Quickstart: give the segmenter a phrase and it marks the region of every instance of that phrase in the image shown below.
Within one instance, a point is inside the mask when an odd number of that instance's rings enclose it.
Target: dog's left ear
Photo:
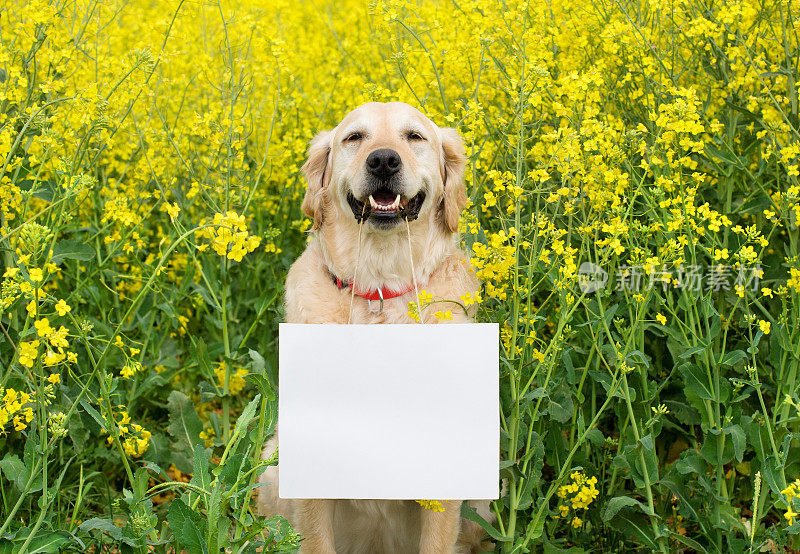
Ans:
[[[302,171],[307,181],[307,189],[302,204],[302,212],[313,220],[312,230],[318,229],[321,225],[323,220],[325,198],[323,192],[325,187],[330,181],[329,159],[331,150],[331,131],[322,131],[311,140],[308,152],[308,158],[302,167]]]
[[[440,208],[442,221],[446,229],[451,233],[457,232],[460,213],[466,205],[467,199],[463,178],[466,162],[465,150],[462,138],[455,128],[438,128],[439,135],[442,147],[441,160],[442,179],[444,187],[444,194]]]

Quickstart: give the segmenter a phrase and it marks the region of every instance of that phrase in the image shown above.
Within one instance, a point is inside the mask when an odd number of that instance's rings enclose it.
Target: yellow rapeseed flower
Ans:
[[[64,316],[71,311],[71,307],[67,304],[65,300],[61,299],[54,306],[59,316]]]
[[[780,492],[785,496],[787,503],[787,508],[784,516],[788,523],[788,525],[793,525],[795,520],[800,514],[794,511],[792,505],[795,498],[800,497],[800,479],[796,479],[793,483],[791,483],[783,490]]]
[[[248,370],[242,367],[241,367],[231,370],[228,377],[228,387],[230,394],[235,395],[242,391],[246,384],[245,377],[249,374]],[[224,388],[225,379],[225,375],[227,364],[223,360],[214,370],[217,377],[220,388]]]
[[[438,311],[434,312],[434,316],[440,321],[445,321],[452,320],[453,316],[452,311],[446,310],[448,311]]]
[[[50,325],[48,318],[43,318],[36,321],[35,320],[34,325],[37,330],[38,337],[48,337],[55,331]]]
[[[217,213],[213,217],[211,226],[197,233],[209,239],[211,247],[218,255],[224,256],[234,261],[240,262],[246,254],[253,251],[259,246],[261,239],[248,233],[245,216],[232,211],[224,213]]]
[[[0,436],[5,434],[5,427],[10,422],[12,423],[15,431],[21,431],[27,428],[27,426],[33,419],[34,413],[30,405],[32,400],[31,396],[24,391],[19,391],[9,387],[4,392],[0,389],[2,396],[0,399]]]
[[[180,212],[180,207],[175,203],[171,203],[166,202],[161,206],[160,210],[164,212],[168,213],[169,217],[174,221]]]
[[[559,512],[557,517],[566,518],[571,511],[584,510],[598,497],[599,491],[596,487],[597,481],[596,477],[587,478],[583,472],[575,471],[570,474],[570,482],[559,487],[555,493],[560,500],[558,508]],[[574,515],[572,522],[573,527],[578,527],[582,526],[583,522],[577,515]]]
[[[40,344],[39,340],[29,341],[19,343],[19,363],[30,368],[32,367],[38,355],[38,348]]]
[[[417,503],[425,509],[436,512],[444,512],[444,507],[442,502],[437,500],[416,500]]]

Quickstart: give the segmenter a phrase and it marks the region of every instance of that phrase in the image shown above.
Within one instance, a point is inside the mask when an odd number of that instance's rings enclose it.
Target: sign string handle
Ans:
[[[405,217],[409,250],[409,257],[411,265],[412,278],[416,300],[416,308],[419,319],[419,323],[423,325],[422,316],[422,307],[420,299],[418,285],[413,257],[413,252],[409,221]],[[356,260],[351,288],[351,294],[347,324],[351,324],[356,284],[356,279],[360,258],[360,253],[363,235],[363,209],[362,212],[362,217],[359,222],[359,231]]]
[[[407,231],[409,250],[409,257],[411,264],[412,278],[417,304],[417,312],[419,319],[419,323],[423,324],[422,315],[422,306],[420,300],[418,286],[416,277],[413,257],[413,253],[409,222],[407,216],[405,220]]]
[[[366,204],[363,205],[361,217],[359,220],[359,230],[356,261],[351,286],[351,294],[347,324],[351,323],[352,314],[356,284],[356,278],[360,257],[360,253],[362,241],[362,233],[363,229],[364,215]]]

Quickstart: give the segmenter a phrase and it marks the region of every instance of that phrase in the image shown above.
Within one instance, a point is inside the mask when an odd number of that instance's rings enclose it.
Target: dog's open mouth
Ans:
[[[425,197],[425,192],[421,191],[409,199],[405,198],[400,194],[394,193],[385,187],[381,187],[362,201],[357,199],[349,192],[347,199],[356,220],[360,221],[372,218],[377,222],[386,222],[394,220],[406,219],[412,221],[417,218]]]

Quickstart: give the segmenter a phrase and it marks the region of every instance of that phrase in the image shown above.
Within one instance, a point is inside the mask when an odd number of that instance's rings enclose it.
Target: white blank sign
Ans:
[[[499,493],[499,421],[498,324],[416,324],[338,325],[280,324],[279,339],[279,497],[284,498],[389,499],[496,499]]]

